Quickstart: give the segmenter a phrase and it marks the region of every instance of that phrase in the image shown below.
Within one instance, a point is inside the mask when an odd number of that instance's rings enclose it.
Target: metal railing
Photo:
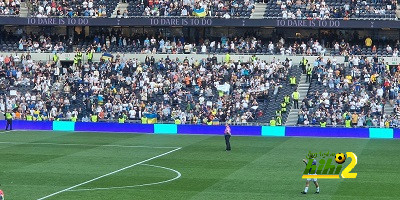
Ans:
[[[299,54],[287,54],[281,55],[283,54],[276,52],[273,53],[267,52],[268,53],[258,52],[251,53],[247,52],[229,52],[230,55],[260,55],[283,56],[333,56],[338,57],[343,56],[345,55],[339,55],[333,54],[330,52],[334,52],[333,48],[329,48],[328,51],[323,54],[319,53],[305,54],[307,53]],[[225,52],[218,52],[220,53],[215,52],[197,53],[198,52],[184,53],[173,53],[163,52],[149,53],[151,54],[138,52],[122,51],[110,51],[102,52],[104,51],[100,52],[94,52],[97,53],[113,53],[111,54],[118,53],[124,54],[141,55],[146,55],[144,54],[153,55],[210,55],[214,54],[219,55],[224,55],[227,53]],[[394,56],[393,54],[373,53],[371,54],[348,54],[351,56],[360,56],[371,57],[375,55],[375,54],[379,56],[380,57],[388,57],[392,58],[392,57],[396,58],[400,56]],[[38,52],[34,50],[25,50],[27,51],[15,50],[17,51],[12,50],[10,51],[6,50],[4,51],[0,51],[0,52],[25,53],[54,53],[54,51],[51,51],[47,50]],[[75,49],[74,51],[57,51],[56,53],[60,54],[65,53],[75,53]],[[76,48],[78,47],[73,47]]]

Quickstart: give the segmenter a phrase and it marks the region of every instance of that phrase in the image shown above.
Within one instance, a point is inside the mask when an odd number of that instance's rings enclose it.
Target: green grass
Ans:
[[[85,200],[96,199],[218,199],[340,199],[397,199],[400,195],[400,158],[400,140],[336,139],[300,138],[242,137],[231,137],[232,152],[225,152],[224,140],[222,136],[154,135],[98,133],[50,132],[15,132],[0,133],[0,187],[5,193],[6,199],[17,200],[37,199],[120,169],[181,147],[181,149],[144,163],[168,168],[181,172],[181,178],[162,184],[120,189],[94,190],[81,190],[88,189],[132,186],[160,182],[177,177],[177,173],[167,169],[141,164],[72,189],[81,191],[64,191],[47,199],[81,199]],[[358,158],[358,164],[352,172],[358,173],[357,179],[319,180],[322,194],[314,195],[315,188],[311,185],[309,194],[301,195],[306,180],[300,179],[305,166],[301,160],[310,152],[354,152]],[[124,146],[150,146],[148,147],[122,147]],[[148,148],[150,147],[172,147],[170,148]],[[74,145],[54,145],[56,144],[76,144]]]

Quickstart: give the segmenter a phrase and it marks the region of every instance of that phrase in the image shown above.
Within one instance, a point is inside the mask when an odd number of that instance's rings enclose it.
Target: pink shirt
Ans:
[[[226,126],[224,133],[230,135],[231,134],[231,130],[229,126]]]

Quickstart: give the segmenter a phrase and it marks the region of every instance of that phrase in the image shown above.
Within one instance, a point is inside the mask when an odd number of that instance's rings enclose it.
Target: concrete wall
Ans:
[[[146,56],[146,55],[153,56],[157,60],[164,58],[168,55],[170,59],[174,59],[178,58],[182,61],[185,57],[190,58],[194,58],[195,60],[199,60],[203,58],[207,58],[209,56],[214,56],[211,54],[121,54],[119,55],[124,55],[128,59],[132,59],[136,58],[143,62]],[[256,55],[259,59],[264,60],[271,60],[275,57],[277,59],[284,60],[287,58],[292,59],[295,64],[299,63],[303,57],[307,58],[311,62],[315,60],[319,56],[300,56],[302,55],[294,56],[270,55]],[[30,53],[33,60],[38,60],[45,61],[52,60],[53,54],[51,53]],[[231,54],[231,59],[235,61],[241,60],[242,61],[249,61],[252,54],[245,55],[243,54]],[[61,61],[72,61],[76,53],[59,53],[59,57]],[[400,57],[382,57],[391,65],[396,65],[400,64]],[[9,54],[16,55],[14,54],[20,55],[28,53],[26,52],[11,53],[9,52],[0,52],[0,55],[11,55]],[[94,53],[93,61],[99,61],[103,53]],[[222,54],[217,54],[218,61],[223,61],[226,55]],[[337,62],[344,62],[344,56],[336,56]],[[332,58],[335,56],[324,56],[325,59]],[[83,59],[87,62],[87,57],[84,53]],[[112,54],[113,56],[118,55],[116,54]]]
[[[185,59],[185,57],[189,58],[193,58],[196,60],[200,60],[204,58],[207,58],[209,54],[125,54],[126,59],[132,59],[136,58],[143,62],[146,56],[146,55],[153,56],[157,60],[164,58],[168,55],[171,60],[178,58],[181,60]],[[299,63],[303,56],[293,56],[271,55],[257,55],[258,58],[262,60],[271,60],[275,57],[277,59],[284,60],[287,58],[292,59],[295,64]],[[45,61],[52,60],[53,54],[51,53],[30,53],[33,60],[38,60]],[[76,53],[60,53],[59,57],[61,61],[72,61]],[[242,61],[249,61],[251,56],[252,55],[242,55],[244,54],[238,55],[232,54],[231,59],[235,61],[241,60]],[[95,53],[93,57],[94,61],[99,61],[103,53]],[[315,60],[318,56],[305,56],[310,62]],[[215,55],[218,57],[218,61],[223,61],[226,55]],[[344,62],[344,57],[337,57],[338,62]],[[9,52],[0,52],[0,55],[9,55]],[[87,61],[86,55],[82,58]],[[20,55],[23,53],[18,53],[16,54]],[[114,56],[117,54],[113,54]],[[212,54],[209,55],[212,56]]]
[[[127,59],[132,59],[136,58],[143,62],[146,56],[146,55],[153,56],[157,60],[164,58],[168,55],[170,59],[174,59],[178,58],[182,61],[185,57],[189,58],[193,58],[196,60],[200,60],[203,58],[207,58],[209,54],[124,54]],[[257,55],[258,58],[262,60],[271,60],[275,57],[277,59],[284,60],[287,58],[292,59],[294,64],[299,63],[303,57],[303,56],[293,56],[271,55]],[[38,60],[45,61],[52,60],[53,53],[30,53],[33,60]],[[247,55],[240,54],[232,54],[231,59],[235,61],[245,61],[245,62],[250,60],[251,54]],[[75,53],[60,53],[59,56],[61,61],[73,61]],[[390,65],[396,65],[400,64],[400,58],[396,57],[384,57],[385,61],[389,62]],[[94,53],[94,61],[99,61],[103,53]],[[306,58],[311,62],[315,60],[318,56],[304,56]],[[336,56],[337,62],[344,62],[344,56]],[[223,61],[225,55],[215,55],[218,57],[218,61]],[[10,55],[10,52],[0,52],[0,55]],[[85,54],[83,57],[84,61],[87,61],[87,57]],[[330,58],[334,58],[331,56],[325,56],[324,59]],[[16,55],[20,55],[23,53],[12,53],[13,55],[18,54]],[[113,54],[114,56],[117,54]],[[212,56],[212,54],[209,55]]]

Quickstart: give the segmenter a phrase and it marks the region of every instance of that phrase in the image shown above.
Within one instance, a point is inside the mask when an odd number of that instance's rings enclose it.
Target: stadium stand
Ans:
[[[15,15],[19,15],[21,2],[20,0],[0,0],[0,16],[3,15],[11,15],[9,16]]]
[[[289,0],[285,1],[277,0],[270,0],[267,4],[267,8],[263,17],[272,18],[297,19],[349,19],[358,18],[381,19],[396,19],[396,11],[398,0],[389,0],[377,1],[371,0],[361,1],[339,0],[319,0],[315,1],[295,0]]]
[[[119,116],[124,115],[130,120],[138,122],[143,116],[154,115],[162,122],[173,122],[179,118],[181,123],[204,124],[211,122],[219,123],[229,121],[233,123],[266,123],[279,116],[282,124],[286,122],[293,103],[292,93],[297,89],[302,71],[301,67],[294,65],[290,59],[265,61],[253,56],[249,62],[232,61],[228,53],[222,62],[210,55],[207,59],[197,60],[187,57],[183,60],[176,59],[172,60],[167,55],[159,60],[147,55],[143,63],[136,59],[126,59],[124,54],[117,54],[113,61],[89,62],[76,63],[69,65],[62,65],[53,57],[54,61],[43,62],[31,60],[30,53],[19,55],[0,55],[1,77],[5,77],[12,89],[17,91],[17,95],[9,98],[6,105],[1,98],[0,103],[1,108],[15,109],[22,120],[30,113],[34,120],[70,120],[73,115],[78,116],[78,120],[89,121],[92,114],[98,115],[100,121],[116,120]],[[329,126],[362,127],[398,127],[400,113],[400,99],[398,95],[399,67],[390,65],[382,58],[375,56],[370,59],[364,56],[348,56],[344,63],[339,63],[334,59],[322,57],[308,63],[312,70],[311,81],[307,95],[300,104],[297,125],[320,126],[320,122],[325,122]],[[284,110],[282,103],[285,102],[285,97],[289,97]],[[386,106],[391,107],[388,112]]]
[[[119,1],[117,0],[102,0],[98,1],[94,0],[88,0],[66,1],[60,1],[52,0],[54,1],[40,0],[30,0],[31,10],[31,16],[39,17],[58,16],[65,16],[72,17],[76,16],[95,17],[111,17],[112,13],[116,7]]]
[[[398,121],[396,116],[392,115],[393,111],[385,115],[385,105],[389,105],[388,100],[390,100],[390,104],[394,105],[394,99],[398,99],[397,94],[398,75],[397,66],[390,67],[388,63],[384,60],[375,56],[370,60],[365,57],[351,56],[346,63],[340,64],[321,58],[313,62],[313,78],[307,96],[303,101],[298,116],[298,124],[307,125],[320,125],[320,122],[325,122],[329,125],[335,126],[339,125],[347,127],[362,127],[366,126],[383,127],[398,126]]]
[[[223,0],[217,1],[188,1],[190,0],[178,1],[174,0],[170,1],[146,0],[143,1],[135,0],[127,3],[126,9],[122,10],[117,10],[115,17],[142,16],[191,16],[195,15],[193,11],[196,9],[204,8],[204,16],[231,18],[249,18],[254,8],[254,0],[243,0],[227,1]],[[76,16],[95,17],[111,17],[119,2],[118,0],[102,0],[98,1],[94,0],[81,0],[69,2],[65,1],[30,0],[31,10],[31,16],[43,17],[50,16],[65,16],[72,17]]]
[[[42,32],[38,34],[26,33],[21,30],[14,32],[0,31],[0,51],[7,51],[53,52],[73,52],[77,49],[82,49],[84,50],[93,49],[97,52],[111,52],[134,53],[157,53],[180,54],[223,54],[227,52],[238,54],[256,54],[279,55],[326,55],[341,56],[346,54],[353,55],[362,55],[373,56],[373,55],[398,57],[400,46],[400,41],[387,40],[383,41],[382,40],[374,41],[368,36],[363,40],[353,38],[339,39],[345,37],[342,35],[324,35],[322,40],[318,40],[311,37],[308,39],[289,39],[277,38],[273,41],[264,39],[260,39],[251,35],[242,37],[226,37],[200,38],[195,42],[190,42],[185,37],[165,37],[161,34],[155,35],[142,34],[132,35],[123,35],[121,29],[113,29],[111,30],[94,32],[88,36],[75,35],[74,39],[54,34],[50,34]]]
[[[272,122],[283,126],[288,119],[301,126],[319,126],[324,123],[329,126],[359,127],[364,126],[389,127],[398,125],[400,113],[398,59],[400,45],[398,29],[374,28],[374,22],[392,23],[396,21],[397,1],[387,0],[350,1],[346,0],[286,1],[259,0],[209,1],[175,1],[136,0],[130,1],[108,0],[97,1],[91,0],[62,1],[32,0],[25,2],[10,0],[1,0],[0,13],[4,15],[19,15],[21,5],[28,7],[31,18],[14,17],[16,25],[11,27],[12,21],[0,26],[0,80],[15,89],[18,94],[5,101],[1,100],[0,106],[16,110],[24,118],[26,114],[32,114],[35,119],[70,120],[74,113],[81,120],[89,120],[90,115],[95,114],[103,121],[116,120],[121,114],[132,120],[138,120],[147,115],[157,116],[158,120],[170,122],[179,118],[182,123],[234,122],[239,123],[265,123]],[[153,27],[153,19],[171,18],[180,16],[200,20],[211,20],[209,24],[166,27],[158,24]],[[289,21],[304,21],[299,19],[311,20],[315,22],[325,19],[347,19],[343,20],[330,20],[336,25],[327,27],[289,27]],[[115,57],[112,61],[85,59],[94,53]],[[302,91],[299,109],[293,109],[293,92]],[[152,25],[130,26],[125,21],[146,19]],[[33,60],[31,54],[51,53],[52,58]],[[300,81],[304,82],[306,68],[311,70],[311,79],[306,85],[298,86]],[[257,12],[265,13],[264,17],[273,19],[249,18],[259,4]],[[308,61],[307,67],[298,62],[299,57],[319,57]],[[269,21],[256,29],[255,20]],[[363,22],[358,29],[348,28],[356,24],[346,22]],[[233,21],[238,25],[221,25],[221,21]],[[61,17],[78,17],[73,23]],[[169,59],[175,54],[185,59]],[[62,64],[58,57],[63,54],[64,59]],[[218,18],[244,18],[228,20]],[[102,17],[97,20],[85,17]],[[107,18],[130,18],[126,19],[102,19]],[[194,18],[199,17],[210,17],[206,19]],[[217,56],[226,58],[217,60]]]
[[[152,1],[154,0],[144,1],[135,0],[129,2],[128,10],[129,16],[194,16],[193,10],[195,9],[204,8],[208,12],[207,16],[215,17],[234,18],[249,18],[254,8],[254,0],[246,0],[224,1],[226,0],[211,1],[207,0],[203,1],[188,1],[190,0],[178,1],[174,0],[170,1]]]
[[[57,16],[65,16],[72,17],[76,16],[95,17],[120,17],[139,16],[195,16],[194,10],[200,9],[204,9],[203,16],[226,18],[249,18],[253,12],[257,3],[261,3],[266,6],[265,11],[264,18],[303,19],[385,19],[393,20],[396,19],[397,0],[368,0],[364,1],[336,0],[319,0],[315,1],[295,0],[289,0],[285,1],[277,0],[263,0],[265,1],[244,0],[224,1],[226,0],[211,1],[207,0],[199,1],[193,1],[187,0],[181,1],[137,0],[120,2],[119,0],[89,0],[65,1],[55,0],[51,1],[43,0],[30,0],[26,3],[30,11],[30,16],[40,17]],[[21,2],[20,0],[2,0],[0,3],[0,15],[19,15]],[[116,8],[119,3],[127,4],[121,10]],[[115,11],[115,15],[111,14]]]
[[[72,114],[76,114],[80,120],[87,120],[90,114],[96,113],[101,120],[115,120],[122,113],[132,120],[138,120],[145,114],[158,114],[160,119],[164,121],[172,121],[179,117],[182,123],[203,123],[208,121],[257,122],[264,121],[273,115],[264,113],[269,109],[280,107],[275,103],[293,90],[289,85],[287,77],[299,73],[289,59],[282,61],[277,59],[268,62],[259,60],[253,55],[251,62],[243,63],[230,61],[229,55],[226,56],[224,63],[218,62],[214,56],[203,60],[196,60],[189,58],[182,60],[170,60],[168,56],[160,60],[156,60],[152,57],[147,57],[143,63],[136,60],[128,60],[118,54],[113,62],[105,61],[98,63],[76,63],[72,66],[61,66],[52,62],[39,62],[33,61],[28,53],[19,56],[7,55],[0,55],[0,63],[3,67],[3,75],[9,79],[9,85],[17,90],[17,95],[9,99],[7,105],[8,109],[16,109],[23,119],[27,113],[31,113],[36,121],[39,117],[43,120],[52,119],[71,119]],[[2,101],[0,107],[6,105]]]
[[[179,117],[182,123],[204,123],[208,120],[222,122],[230,120],[237,123],[255,122],[260,123],[269,122],[273,117],[280,116],[283,124],[285,122],[292,106],[292,97],[285,107],[286,112],[281,108],[286,96],[291,96],[296,89],[302,71],[300,67],[294,65],[290,59],[266,61],[260,60],[255,56],[248,62],[233,62],[227,53],[224,61],[218,63],[215,57],[199,60],[187,57],[183,60],[170,60],[168,54],[159,61],[148,55],[143,63],[136,59],[126,59],[124,55],[118,54],[113,62],[106,61],[91,63],[75,63],[69,67],[53,61],[43,62],[33,61],[28,53],[20,55],[0,55],[1,75],[9,80],[9,85],[17,91],[17,95],[7,101],[8,109],[17,109],[23,119],[26,113],[30,113],[36,118],[40,114],[43,119],[59,119],[69,120],[74,112],[79,119],[87,120],[91,113],[97,114],[101,120],[114,120],[122,113],[132,120],[138,120],[145,114],[158,114],[161,121],[172,121]],[[310,125],[317,126],[326,121],[328,126],[351,126],[355,127],[372,126],[382,127],[397,126],[398,122],[400,97],[398,95],[399,70],[397,66],[391,66],[382,58],[376,56],[371,59],[363,56],[346,56],[345,63],[338,63],[334,58],[327,59],[320,57],[314,61],[310,61],[309,65],[312,69],[312,78],[307,95],[301,103],[298,119],[298,125]],[[395,107],[387,113],[385,106]],[[295,77],[294,85],[290,84],[292,77]],[[5,106],[2,100],[0,107]]]

